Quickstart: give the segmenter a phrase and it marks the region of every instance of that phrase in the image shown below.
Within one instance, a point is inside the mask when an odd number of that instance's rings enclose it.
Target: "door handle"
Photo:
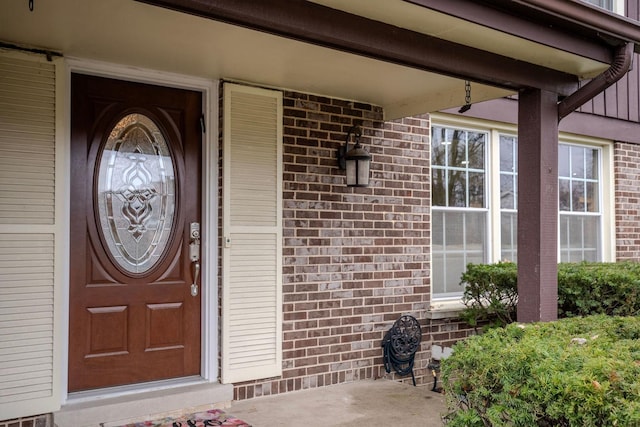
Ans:
[[[191,286],[191,296],[196,297],[198,294],[199,289],[198,288],[197,282],[200,272],[200,264],[197,260],[194,264],[193,282]]]
[[[200,227],[199,223],[190,223],[190,235],[189,256],[193,266],[193,280],[190,291],[192,297],[196,297],[199,291],[197,282],[200,274]]]

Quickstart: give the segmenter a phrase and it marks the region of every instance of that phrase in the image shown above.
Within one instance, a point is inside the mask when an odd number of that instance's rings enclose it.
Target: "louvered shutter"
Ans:
[[[223,276],[222,299],[222,383],[228,383],[277,376],[282,372],[282,142],[282,93],[232,84],[224,84],[223,141]]]
[[[0,420],[51,412],[60,408],[60,377],[59,366],[60,342],[53,339],[60,326],[57,322],[62,303],[54,298],[60,291],[55,264],[60,225],[56,215],[56,159],[55,115],[56,111],[56,65],[41,58],[32,57],[0,52]]]

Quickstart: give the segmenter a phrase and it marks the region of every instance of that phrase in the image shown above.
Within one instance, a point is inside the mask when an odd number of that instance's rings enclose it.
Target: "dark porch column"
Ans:
[[[518,290],[519,298],[517,316],[518,322],[548,321],[557,319],[557,247],[558,199],[558,127],[557,94],[537,89],[527,89],[519,93],[518,132]]]

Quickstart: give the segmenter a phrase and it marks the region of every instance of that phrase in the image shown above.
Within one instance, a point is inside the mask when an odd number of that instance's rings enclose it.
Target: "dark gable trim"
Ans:
[[[572,75],[433,37],[302,0],[137,0],[142,2],[293,39],[418,69],[513,90],[532,87],[568,96],[577,88],[577,77]]]
[[[493,0],[489,1],[467,0],[444,1],[438,0],[403,0],[403,1],[421,6],[519,37],[520,37],[599,61],[611,62],[611,52],[607,53],[608,45],[615,46],[628,42],[636,44],[635,51],[639,52],[640,32],[640,24],[636,21],[605,10],[580,0]]]
[[[591,40],[577,36],[576,32],[568,32],[565,27],[558,27],[534,20],[531,12],[517,15],[506,10],[490,7],[476,0],[459,0],[453,1],[431,0],[403,0],[403,1],[420,6],[477,24],[491,28],[501,32],[575,54],[594,60],[607,63],[612,62],[612,53],[610,47],[604,45],[597,35],[592,35]]]
[[[580,0],[481,0],[486,3],[506,8],[517,14],[537,14],[550,24],[560,25],[582,36],[598,37],[614,46],[627,42],[635,43],[635,52],[640,54],[640,22],[605,10]]]
[[[575,32],[568,32],[559,28],[533,21],[530,15],[515,15],[504,10],[495,9],[481,3],[470,1],[415,0],[404,0],[404,1],[449,15],[508,34],[588,58],[597,61],[609,63],[613,60],[610,47],[600,44],[601,40],[588,40],[582,37],[578,37]]]

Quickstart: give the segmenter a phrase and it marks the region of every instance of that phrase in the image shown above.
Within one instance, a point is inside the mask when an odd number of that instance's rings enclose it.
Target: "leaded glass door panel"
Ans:
[[[201,93],[83,75],[73,74],[72,79],[70,284],[69,391],[76,391],[195,375],[200,374],[200,298],[198,273],[200,266],[195,267],[192,233],[194,224],[200,224],[200,210]]]

